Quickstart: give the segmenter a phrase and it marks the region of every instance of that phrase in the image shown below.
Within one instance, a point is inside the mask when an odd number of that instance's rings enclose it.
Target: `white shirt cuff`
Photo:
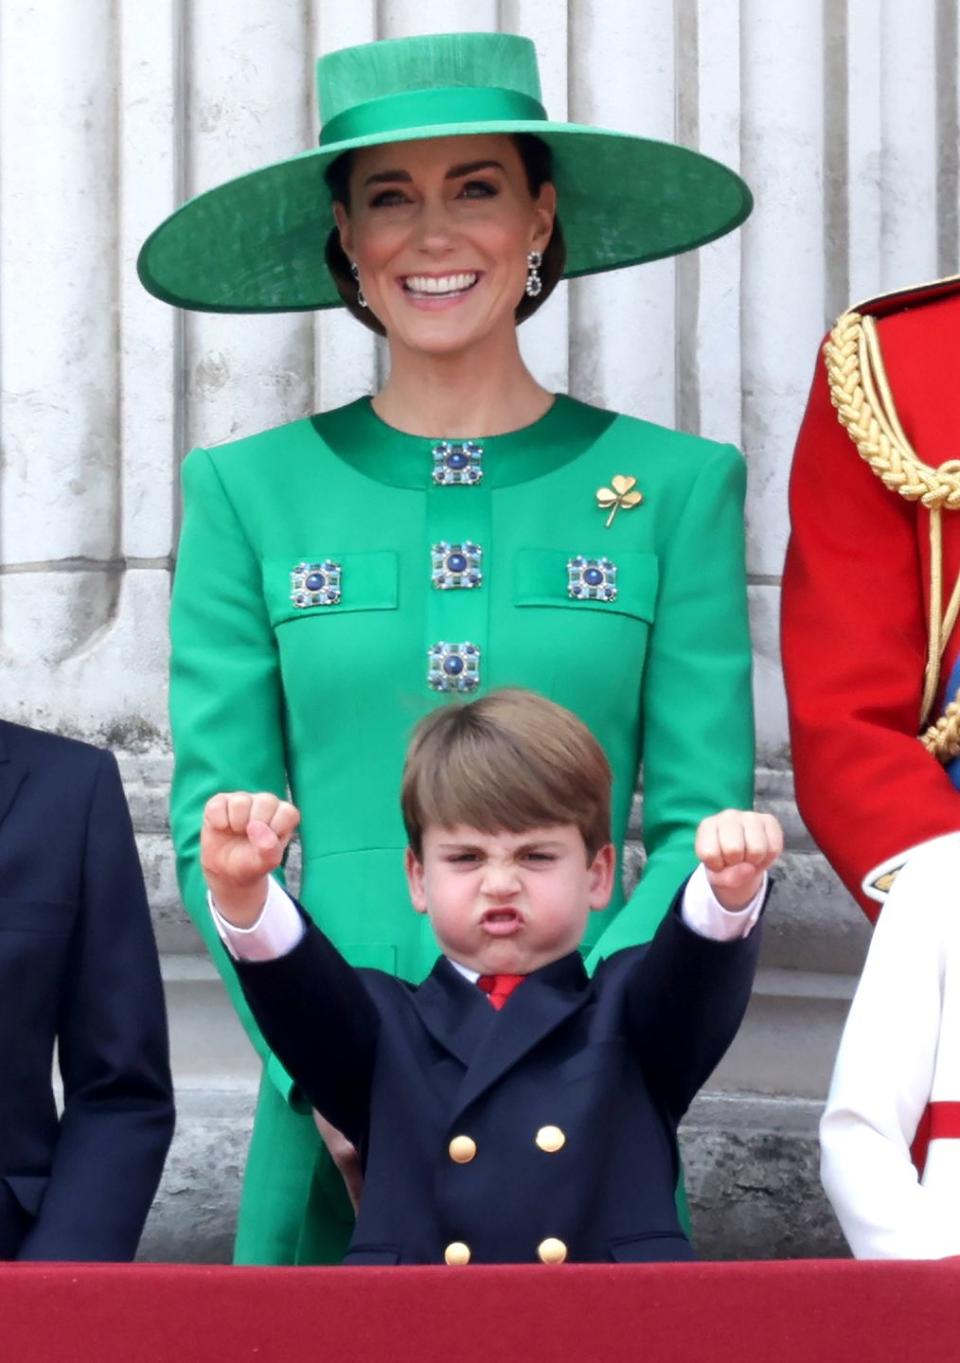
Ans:
[[[215,927],[229,954],[236,960],[247,962],[258,962],[274,960],[287,954],[299,943],[305,932],[304,924],[291,898],[274,878],[269,876],[266,900],[257,920],[248,928],[238,927],[230,923],[219,913],[212,895],[208,891],[208,903]]]
[[[719,941],[729,941],[748,936],[759,918],[767,888],[767,876],[765,872],[759,892],[742,910],[727,910],[714,895],[704,866],[701,862],[688,880],[681,905],[681,917],[686,926],[701,936]]]

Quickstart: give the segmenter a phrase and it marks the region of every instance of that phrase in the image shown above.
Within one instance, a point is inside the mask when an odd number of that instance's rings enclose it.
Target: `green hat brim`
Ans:
[[[324,177],[327,167],[345,152],[372,145],[455,136],[531,133],[550,145],[566,250],[566,278],[639,264],[694,249],[741,225],[753,207],[751,193],[741,178],[723,164],[681,146],[576,124],[510,120],[481,124],[442,124],[344,140],[259,169],[196,196],[159,225],[143,245],[136,265],[141,282],[154,296],[179,307],[219,313],[315,311],[343,305],[323,256],[326,239],[333,224],[331,197]]]

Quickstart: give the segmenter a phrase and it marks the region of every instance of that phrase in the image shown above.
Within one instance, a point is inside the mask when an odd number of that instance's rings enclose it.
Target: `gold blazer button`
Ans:
[[[462,1266],[470,1263],[471,1252],[468,1246],[462,1242],[452,1242],[444,1249],[444,1259],[447,1265],[456,1266]]]
[[[465,1164],[470,1162],[475,1158],[477,1151],[477,1144],[472,1138],[466,1135],[457,1135],[450,1140],[448,1150],[451,1160],[459,1164]]]
[[[553,1153],[562,1149],[566,1142],[566,1136],[562,1129],[554,1125],[545,1125],[538,1130],[535,1137],[535,1143],[540,1150],[547,1153]]]
[[[558,1238],[548,1237],[537,1246],[537,1253],[540,1261],[546,1264],[559,1264],[566,1260],[568,1251],[564,1242]]]

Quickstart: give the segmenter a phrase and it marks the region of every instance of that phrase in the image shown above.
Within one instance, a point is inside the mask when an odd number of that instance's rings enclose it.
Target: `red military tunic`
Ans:
[[[832,404],[826,367],[821,355],[795,453],[790,492],[792,530],[783,585],[782,646],[791,715],[791,738],[799,809],[815,840],[868,915],[875,919],[890,883],[888,877],[917,845],[960,828],[960,797],[941,765],[918,741],[927,654],[930,581],[930,511],[889,489],[861,456]],[[935,467],[960,458],[960,277],[877,299],[856,309],[874,317],[890,387],[904,432],[922,462]],[[944,605],[960,572],[960,509],[942,511]],[[960,650],[960,629],[953,628],[942,658],[941,691]],[[938,693],[933,719],[945,698]]]

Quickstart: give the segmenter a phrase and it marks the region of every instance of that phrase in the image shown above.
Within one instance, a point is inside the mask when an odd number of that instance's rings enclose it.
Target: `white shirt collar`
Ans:
[[[472,969],[447,956],[446,960],[467,980],[474,985],[480,977],[480,972]]]

